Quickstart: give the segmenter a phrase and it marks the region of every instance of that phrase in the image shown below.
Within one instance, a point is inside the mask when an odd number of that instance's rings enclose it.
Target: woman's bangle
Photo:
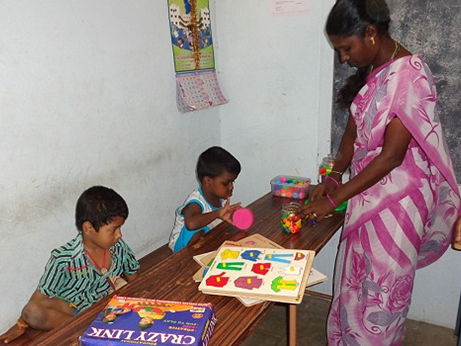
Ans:
[[[344,173],[345,172],[334,171],[336,170],[332,170],[331,169],[330,174],[333,173],[339,174],[341,177]]]
[[[29,326],[28,324],[21,320],[21,318],[18,318],[17,323],[16,323],[19,329],[24,330],[28,328]]]
[[[326,194],[326,197],[330,203],[335,209],[339,207],[338,206],[334,201],[329,194]]]
[[[339,188],[340,185],[338,181],[335,179],[329,176],[326,176],[325,179],[325,181],[331,180],[330,181],[334,182],[334,183],[336,186],[336,188]]]

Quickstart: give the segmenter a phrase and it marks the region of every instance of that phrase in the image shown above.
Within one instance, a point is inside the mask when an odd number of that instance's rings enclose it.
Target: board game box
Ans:
[[[153,345],[176,346],[180,345],[201,346],[208,345],[216,323],[215,313],[211,304],[172,301],[130,297],[114,296],[105,308],[92,323],[79,339],[81,346],[104,346]]]
[[[219,250],[201,282],[198,289],[204,293],[238,297],[243,297],[298,304],[301,302],[315,255],[315,251],[307,250],[302,250],[270,248],[223,246]]]

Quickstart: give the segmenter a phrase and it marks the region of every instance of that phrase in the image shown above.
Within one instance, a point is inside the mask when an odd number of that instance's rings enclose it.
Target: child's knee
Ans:
[[[43,325],[46,319],[46,314],[44,308],[37,302],[32,300],[27,303],[23,308],[21,316],[28,325],[34,328],[36,328]]]

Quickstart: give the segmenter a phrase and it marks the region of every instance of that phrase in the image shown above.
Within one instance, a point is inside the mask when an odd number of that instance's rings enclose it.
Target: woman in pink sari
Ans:
[[[460,211],[460,197],[450,158],[437,112],[435,84],[430,70],[420,57],[412,54],[389,36],[390,15],[385,0],[338,0],[331,11],[326,24],[326,32],[342,63],[346,62],[357,69],[340,93],[339,99],[350,107],[350,116],[331,175],[314,190],[311,202],[298,210],[301,216],[320,221],[344,201],[348,201],[346,217],[336,261],[333,295],[328,321],[328,346],[398,346],[403,344],[405,318],[408,314],[416,269],[426,266],[440,258],[450,244],[455,223]],[[341,185],[342,172],[351,167],[351,180]]]

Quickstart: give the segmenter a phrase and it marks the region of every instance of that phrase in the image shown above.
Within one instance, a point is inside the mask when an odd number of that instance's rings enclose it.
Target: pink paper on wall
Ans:
[[[224,104],[228,102],[222,92],[218,82],[215,69],[211,71],[201,71],[189,73],[185,73],[177,74],[176,78],[177,90],[177,106],[179,111],[183,113],[193,111],[209,108]]]

